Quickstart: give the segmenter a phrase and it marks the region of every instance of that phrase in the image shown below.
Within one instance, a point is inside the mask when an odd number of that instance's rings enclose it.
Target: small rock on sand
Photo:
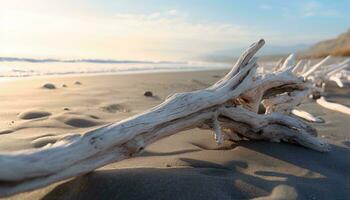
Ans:
[[[39,118],[49,116],[51,115],[51,113],[46,111],[34,110],[29,110],[22,112],[17,116],[21,119],[22,119],[26,120]]]
[[[56,89],[56,86],[54,84],[50,83],[47,83],[43,85],[42,88],[47,89]]]
[[[152,97],[153,95],[154,94],[150,91],[145,91],[144,96],[148,97]]]
[[[319,99],[321,97],[321,93],[319,92],[315,92],[309,96],[311,97],[311,98],[315,100]]]
[[[62,88],[63,86],[64,88],[68,86],[66,84],[62,84]]]
[[[75,81],[75,83],[73,84],[77,85],[81,85],[83,84],[79,81]]]

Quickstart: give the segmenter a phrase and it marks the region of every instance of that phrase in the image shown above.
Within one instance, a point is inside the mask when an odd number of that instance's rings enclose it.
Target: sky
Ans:
[[[247,46],[261,38],[265,39],[267,44],[281,46],[305,44],[312,44],[318,41],[334,37],[350,28],[350,0],[296,0],[292,1],[272,0],[249,0],[243,1],[231,0],[120,0],[6,0],[0,0],[0,57],[18,57],[75,59],[84,58],[132,60],[186,60],[219,51]]]

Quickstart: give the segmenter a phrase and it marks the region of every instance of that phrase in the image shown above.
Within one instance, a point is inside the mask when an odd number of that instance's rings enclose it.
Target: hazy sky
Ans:
[[[324,39],[334,37],[350,28],[350,0],[322,0],[318,1],[302,0],[287,1],[277,0],[253,0],[249,1],[219,0],[131,0],[0,0],[0,56],[46,57],[63,58],[85,58],[151,60],[182,60],[225,49],[245,46],[263,37],[269,43],[275,45],[283,45],[308,44]]]

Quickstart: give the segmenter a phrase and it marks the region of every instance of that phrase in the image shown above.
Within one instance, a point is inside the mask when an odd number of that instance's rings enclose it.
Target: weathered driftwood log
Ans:
[[[313,82],[316,86],[320,86],[326,82],[327,81],[334,81],[339,87],[343,87],[344,86],[342,80],[341,74],[339,74],[340,71],[350,66],[350,59],[347,59],[340,63],[338,63],[327,65],[323,65],[332,57],[328,56],[322,60],[318,63],[312,66],[310,69],[300,75]]]
[[[87,173],[107,164],[128,158],[141,151],[149,144],[162,138],[184,130],[195,128],[212,129],[215,133],[215,137],[219,145],[224,140],[234,140],[241,138],[256,140],[281,141],[295,143],[322,152],[330,150],[328,144],[316,136],[316,130],[307,124],[282,112],[274,112],[282,103],[288,111],[300,102],[301,96],[309,90],[307,84],[302,77],[297,77],[292,73],[293,67],[286,65],[282,65],[281,70],[273,74],[258,76],[254,73],[258,66],[253,56],[264,45],[265,41],[261,40],[248,48],[241,56],[230,72],[223,78],[209,88],[197,91],[172,95],[161,104],[136,116],[90,131],[82,135],[76,135],[65,137],[53,144],[48,145],[42,148],[10,153],[0,153],[0,196],[6,196],[46,186],[52,183]],[[275,103],[270,101],[266,108],[269,112],[262,114],[257,113],[259,106],[264,99],[272,100],[281,98],[282,101]]]
[[[342,79],[348,78],[348,74],[339,72],[350,66],[350,59],[346,59],[342,62],[328,65],[323,65],[331,58],[330,55],[311,67],[310,60],[300,71],[302,61],[300,61],[293,67],[295,58],[294,54],[291,54],[284,63],[278,63],[278,69],[288,68],[291,69],[294,74],[302,76],[308,84],[304,83],[304,89],[294,91],[291,93],[287,93],[263,100],[262,102],[266,109],[266,113],[273,112],[278,112],[286,114],[292,114],[301,118],[309,122],[321,123],[325,121],[322,118],[313,116],[312,114],[300,110],[294,109],[297,106],[302,103],[306,96],[310,96],[315,99],[318,104],[323,107],[331,110],[341,112],[345,114],[350,114],[349,107],[336,103],[327,102],[322,95],[325,85],[327,81],[334,81],[340,88],[344,87]]]

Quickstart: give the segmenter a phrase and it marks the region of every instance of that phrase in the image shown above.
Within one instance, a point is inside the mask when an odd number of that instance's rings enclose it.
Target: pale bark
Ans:
[[[295,66],[295,67],[292,71],[293,73],[298,74],[299,74],[302,69],[301,69],[303,66],[303,60],[302,60],[298,61],[298,62]]]
[[[338,87],[343,88],[344,86],[343,82],[341,81],[340,77],[339,77],[335,75],[331,76],[329,78],[330,81],[334,81],[338,86]]]
[[[336,65],[325,72],[325,76],[328,77],[335,75],[335,74],[344,69],[350,66],[350,59],[347,59],[342,62],[338,64],[336,64]]]
[[[318,123],[322,123],[325,121],[322,118],[313,116],[313,115],[305,111],[296,109],[294,109],[290,112],[293,114],[307,121],[312,122]]]
[[[322,60],[318,63],[313,66],[301,76],[305,77],[308,77],[310,75],[325,63],[332,57],[330,56],[328,56]]]
[[[286,70],[287,68],[294,67],[295,65],[295,54],[290,54],[286,59],[281,68],[279,69],[282,70]]]
[[[323,107],[328,109],[340,112],[344,114],[350,115],[350,108],[344,105],[340,104],[327,101],[324,97],[322,97],[318,99],[317,98],[316,102]]]

